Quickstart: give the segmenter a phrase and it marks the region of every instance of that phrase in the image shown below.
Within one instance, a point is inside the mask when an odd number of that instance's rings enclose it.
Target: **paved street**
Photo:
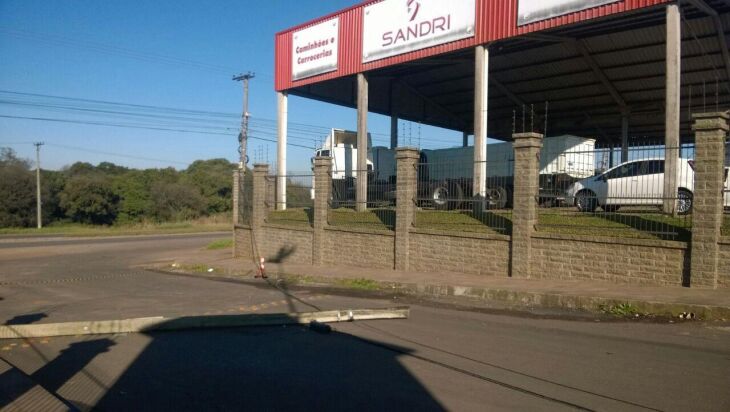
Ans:
[[[410,319],[337,324],[331,334],[319,334],[304,327],[279,327],[29,339],[0,341],[0,358],[70,405],[81,410],[250,410],[254,409],[519,410],[730,410],[730,328],[722,324],[664,324],[551,319],[499,313],[483,313],[412,304]],[[6,323],[39,323],[155,316],[184,316],[386,307],[403,304],[392,300],[330,295],[316,289],[285,293],[262,281],[260,287],[208,279],[161,274],[136,268],[143,263],[168,262],[196,252],[221,235],[185,235],[133,239],[61,240],[40,239],[0,244],[0,317]],[[0,372],[0,390],[7,380]]]

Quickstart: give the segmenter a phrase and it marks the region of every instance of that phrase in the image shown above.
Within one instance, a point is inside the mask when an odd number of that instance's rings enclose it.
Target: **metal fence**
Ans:
[[[313,225],[314,191],[314,177],[312,171],[307,172],[293,172],[283,176],[268,176],[266,180],[266,204],[268,212],[266,218],[268,223],[303,225]],[[283,179],[285,181],[286,189],[286,196],[285,201],[281,201],[277,195],[279,182]]]
[[[334,167],[331,172],[332,182],[332,191],[329,201],[330,209],[328,215],[329,224],[336,226],[394,230],[395,225],[396,176],[395,171],[373,170],[362,171],[356,170],[340,170]],[[367,180],[366,190],[367,200],[360,211],[356,196],[358,180],[361,176],[365,176]]]
[[[659,143],[625,148],[599,148],[591,150],[572,150],[543,154],[554,160],[556,167],[549,170],[541,169],[539,203],[545,208],[540,211],[539,229],[545,231],[606,236],[650,237],[674,240],[687,240],[690,236],[694,186],[694,144],[667,148]],[[665,170],[667,156],[677,159],[677,169],[673,185]],[[665,186],[677,188],[669,192],[665,191]]]
[[[457,231],[511,233],[511,227],[514,162],[510,155],[505,160],[478,162],[460,161],[456,159],[417,163],[417,196],[415,200],[417,208],[415,223],[416,227],[440,230]],[[476,170],[486,177],[484,184],[477,183],[474,178]]]

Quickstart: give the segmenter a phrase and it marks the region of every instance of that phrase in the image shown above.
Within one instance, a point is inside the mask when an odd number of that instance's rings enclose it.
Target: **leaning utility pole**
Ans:
[[[36,146],[36,181],[37,209],[37,228],[40,229],[42,228],[42,214],[41,207],[42,203],[41,199],[40,162],[40,147],[45,144],[42,142],[37,142],[33,144]]]
[[[248,121],[249,117],[248,106],[249,84],[249,80],[254,78],[255,74],[251,72],[232,77],[234,81],[243,81],[243,109],[241,127],[241,131],[239,137],[239,141],[240,145],[239,149],[240,157],[239,169],[245,170],[246,160],[246,154],[248,134]]]

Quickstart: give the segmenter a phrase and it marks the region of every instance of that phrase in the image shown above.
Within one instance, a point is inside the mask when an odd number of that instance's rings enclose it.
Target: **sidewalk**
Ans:
[[[360,289],[397,291],[404,294],[434,298],[450,296],[498,302],[511,306],[573,309],[591,311],[599,311],[623,304],[629,304],[639,313],[675,317],[684,312],[694,313],[698,318],[712,320],[730,320],[730,289],[713,290],[709,289],[631,285],[589,280],[555,280],[502,278],[441,272],[435,273],[403,272],[378,269],[368,269],[349,267],[318,267],[307,265],[266,263],[268,275],[283,277],[297,283],[310,286],[353,287]],[[229,250],[217,251],[201,251],[173,262],[157,265],[159,270],[185,272],[197,272],[201,275],[253,280],[255,265],[250,259],[231,259]]]

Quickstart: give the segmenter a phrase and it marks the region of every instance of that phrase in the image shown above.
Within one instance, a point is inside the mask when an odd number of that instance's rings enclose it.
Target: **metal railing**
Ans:
[[[544,208],[540,210],[538,230],[596,236],[646,237],[673,240],[688,240],[690,236],[694,188],[694,145],[690,144],[669,148],[656,144],[632,147],[623,150],[612,148],[557,153],[547,156],[557,159],[559,164],[558,173],[541,174],[538,202]],[[667,156],[676,159],[676,170],[673,183],[665,170]],[[674,187],[670,193],[665,190],[670,187]]]
[[[446,161],[417,164],[417,195],[415,200],[417,208],[415,223],[416,227],[439,230],[456,231],[511,233],[511,228],[514,163],[512,159],[498,161],[474,162]],[[474,176],[477,171],[486,177],[482,185],[475,181]]]
[[[395,226],[396,177],[393,172],[386,173],[375,170],[360,171],[356,170],[346,171],[333,169],[331,173],[332,181],[331,197],[329,203],[328,224],[335,226],[380,229],[393,230]],[[358,205],[357,192],[358,179],[362,176],[366,176],[367,180],[366,191],[367,199],[362,205]]]
[[[268,212],[266,218],[268,223],[285,224],[293,225],[312,226],[313,222],[314,192],[313,188],[314,181],[314,177],[311,171],[307,172],[293,172],[284,176],[268,176],[266,186],[267,190],[266,203]],[[277,195],[278,186],[280,179],[284,179],[286,186],[286,198],[282,202]]]

